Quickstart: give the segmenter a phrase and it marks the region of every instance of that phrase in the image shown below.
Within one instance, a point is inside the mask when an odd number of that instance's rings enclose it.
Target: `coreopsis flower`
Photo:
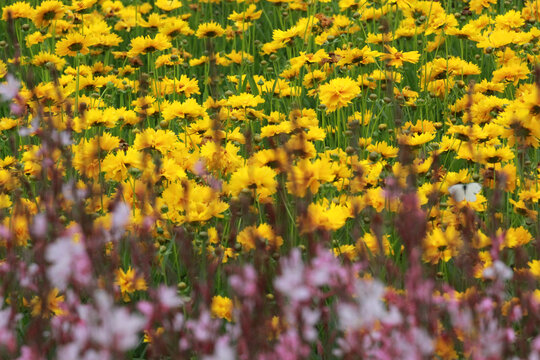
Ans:
[[[357,82],[347,77],[345,78],[338,78],[330,80],[328,83],[320,86],[319,94],[319,98],[322,104],[326,105],[326,113],[332,112],[349,105],[352,100],[360,93],[360,88]]]
[[[303,34],[299,28],[295,26],[294,26],[287,30],[274,29],[272,35],[273,42],[279,43],[286,44],[292,41],[295,37],[299,36],[303,36]]]
[[[340,58],[336,65],[341,66],[361,64],[364,65],[375,63],[376,59],[380,57],[383,54],[370,48],[370,47],[366,45],[361,49],[357,48],[345,49],[337,49],[334,53],[340,57]]]
[[[220,296],[219,295],[212,298],[211,309],[212,316],[227,320],[228,322],[232,321],[232,316],[233,304],[231,299],[226,297]]]
[[[157,0],[155,3],[156,7],[157,7],[162,10],[165,11],[169,12],[179,8],[182,7],[182,2],[178,0]]]
[[[463,241],[459,232],[453,227],[449,227],[444,231],[440,228],[437,227],[429,234],[425,237],[423,244],[424,248],[422,257],[425,262],[436,264],[440,261],[448,262],[452,258],[458,255],[461,246]]]
[[[7,73],[7,67],[5,63],[1,60],[0,61],[0,79],[4,77]]]
[[[307,159],[302,159],[297,165],[291,168],[288,175],[287,188],[290,193],[300,197],[305,197],[308,188],[312,194],[316,194],[318,191],[321,183],[333,182],[335,176],[332,169],[332,164],[327,160],[318,159],[314,163]]]
[[[194,32],[189,26],[189,25],[186,21],[179,19],[172,19],[174,20],[167,21],[161,26],[159,28],[159,32],[167,36],[172,39],[178,37],[176,36],[183,35],[188,36],[193,34]]]
[[[311,88],[325,80],[327,76],[325,72],[316,69],[311,72],[310,72],[305,75],[304,76],[302,84],[307,88]]]
[[[480,14],[483,10],[489,8],[492,4],[496,4],[498,0],[471,0],[469,4],[469,9],[477,14]]]
[[[345,206],[332,203],[331,204],[325,203],[320,204],[312,203],[308,207],[307,214],[303,217],[298,219],[299,225],[300,223],[302,233],[306,233],[321,229],[329,231],[334,231],[339,229],[344,226],[346,221],[351,215],[351,209]]]
[[[484,49],[490,48],[495,49],[501,48],[505,46],[514,42],[515,32],[499,29],[491,31],[487,30],[482,33],[482,39],[477,43],[477,47]]]
[[[496,163],[509,161],[513,159],[515,155],[511,148],[502,146],[498,147],[492,146],[485,146],[478,149],[481,156],[481,160],[487,163]]]
[[[32,64],[39,67],[43,67],[49,64],[53,64],[57,71],[59,71],[65,66],[66,60],[54,54],[47,52],[42,51],[32,57]]]
[[[206,38],[221,37],[225,32],[225,31],[221,25],[215,22],[212,21],[208,23],[204,23],[200,24],[195,34],[196,38]]]
[[[255,96],[251,94],[246,93],[242,93],[242,94],[230,96],[227,100],[227,105],[236,108],[256,107],[260,104],[264,103],[264,99],[258,95]]]
[[[529,268],[529,272],[536,278],[540,280],[540,260],[533,260],[529,262],[528,261]]]
[[[116,277],[115,284],[119,286],[120,288],[123,300],[127,302],[130,300],[130,294],[134,293],[135,291],[146,290],[147,286],[146,282],[143,277],[137,275],[134,269],[130,265],[126,271],[121,268],[116,271]]]
[[[496,83],[503,82],[508,82],[517,85],[520,80],[524,80],[528,78],[530,72],[526,63],[513,63],[502,67],[494,71],[492,81]]]
[[[65,299],[64,295],[59,295],[59,291],[57,288],[53,288],[47,295],[47,300],[46,309],[42,309],[42,299],[36,296],[32,298],[29,304],[32,308],[32,316],[38,316],[42,315],[45,319],[53,315],[58,316],[66,313],[66,310],[62,306]]]
[[[272,42],[265,43],[261,48],[261,52],[260,50],[261,55],[269,55],[273,54],[286,46],[286,43],[282,42],[274,41],[270,41]]]
[[[117,152],[116,154],[110,153],[106,155],[101,164],[101,171],[105,173],[105,180],[111,180],[120,182],[128,177],[128,171],[131,169],[137,169],[141,170],[144,168],[149,166],[149,162],[143,162],[143,154],[132,147],[129,147],[126,152],[122,151]]]
[[[78,52],[84,55],[89,53],[89,49],[93,44],[93,40],[88,36],[83,35],[79,33],[71,33],[61,40],[56,43],[56,54],[59,56],[76,56]]]
[[[153,337],[150,332],[149,330],[144,330],[144,334],[143,341],[145,343],[152,343],[153,341]],[[162,335],[165,331],[166,330],[162,327],[158,327],[154,332],[154,336],[156,336],[158,337]]]
[[[280,248],[283,243],[283,239],[281,236],[277,236],[271,226],[267,224],[263,223],[258,226],[259,227],[251,226],[247,227],[240,232],[237,236],[236,241],[237,243],[241,244],[243,250],[248,251],[257,249],[257,242],[261,242],[265,243],[265,248],[269,250],[275,250]]]
[[[209,141],[200,147],[200,157],[205,160],[206,165],[210,171],[228,174],[240,168],[244,162],[244,160],[239,153],[241,148],[230,142],[223,146],[213,141]]]
[[[501,15],[497,15],[495,19],[495,24],[497,28],[501,28],[506,30],[517,29],[521,28],[525,23],[525,19],[522,18],[521,13],[512,9]]]
[[[75,12],[88,12],[90,8],[92,8],[97,2],[97,0],[72,0],[72,4],[69,9]]]
[[[226,211],[229,207],[229,205],[221,200],[217,195],[217,192],[215,188],[209,186],[193,185],[190,190],[192,191],[190,201],[190,203],[186,206],[184,218],[180,217],[180,222],[204,222],[214,218],[219,218],[223,217],[222,213]]]
[[[40,5],[35,9],[34,16],[34,23],[39,27],[43,27],[48,25],[54,21],[62,18],[66,10],[63,3],[57,0],[48,0],[40,3]]]
[[[177,137],[175,133],[169,130],[162,130],[160,129],[156,130],[149,128],[136,135],[133,147],[137,150],[141,150],[149,148],[155,149],[161,153],[165,154],[173,150],[177,141]]]
[[[364,253],[368,250],[370,255],[376,255],[381,253],[381,245],[384,254],[387,255],[391,254],[392,250],[392,247],[390,243],[388,235],[384,235],[382,239],[382,243],[380,245],[379,241],[375,235],[371,233],[366,233],[363,237],[359,238],[356,244],[356,250],[360,253]]]
[[[116,34],[112,33],[108,33],[104,34],[103,33],[101,34],[97,34],[94,38],[94,44],[95,48],[107,50],[113,47],[117,46],[123,41],[121,37]]]
[[[248,166],[244,166],[232,174],[230,179],[225,188],[233,196],[238,196],[243,189],[253,190],[255,198],[259,201],[264,202],[270,201],[272,195],[277,191],[276,171],[267,166],[259,167]]]
[[[436,134],[434,133],[428,133],[418,134],[412,133],[412,134],[405,135],[407,134],[401,134],[398,139],[399,143],[403,145],[407,145],[412,147],[417,146],[419,146],[427,143],[431,141],[435,138]]]
[[[382,157],[387,158],[393,158],[397,157],[399,150],[398,148],[390,145],[385,141],[378,141],[374,144],[369,144],[366,149],[370,152],[374,152],[381,155]]]
[[[513,248],[526,245],[533,239],[532,235],[522,226],[516,228],[509,228],[506,232],[505,237],[505,241],[503,245],[506,247]]]
[[[191,98],[182,103],[176,101],[163,105],[162,115],[164,120],[169,121],[176,119],[182,119],[187,118],[193,120],[206,115],[206,112],[204,107],[198,104],[196,100]]]
[[[168,49],[172,47],[171,43],[168,39],[168,37],[158,32],[154,38],[147,36],[140,36],[135,38],[131,40],[130,46],[131,48],[128,52],[128,57],[134,57],[141,54],[145,54],[149,52],[160,51]]]
[[[34,31],[36,32],[29,32],[25,37],[25,43],[27,47],[30,47],[34,45],[43,43],[45,39],[51,38],[51,34],[47,33],[43,34],[39,31]]]
[[[10,5],[3,7],[2,20],[7,21],[8,19],[8,14],[12,19],[25,18],[30,19],[34,17],[35,10],[32,8],[31,4],[25,1],[18,1]]]
[[[418,51],[402,52],[393,47],[386,45],[385,47],[389,53],[383,53],[381,57],[383,60],[387,60],[387,63],[392,66],[399,67],[403,66],[403,62],[413,63],[417,63],[420,57],[420,53]]]
[[[139,22],[139,25],[144,28],[148,28],[154,30],[156,30],[162,26],[163,26],[165,18],[163,15],[157,13],[153,13],[148,16],[148,20],[141,19]]]

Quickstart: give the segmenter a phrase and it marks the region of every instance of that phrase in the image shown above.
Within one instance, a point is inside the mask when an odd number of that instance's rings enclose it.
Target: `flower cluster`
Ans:
[[[537,1],[461,0],[446,2],[415,0],[264,1],[182,0],[4,0],[0,7],[0,357],[24,359],[200,358],[205,359],[409,358],[540,359],[540,214],[540,7]]]

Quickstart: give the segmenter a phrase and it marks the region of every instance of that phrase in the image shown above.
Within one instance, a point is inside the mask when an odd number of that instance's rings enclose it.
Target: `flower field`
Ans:
[[[314,359],[540,359],[540,1],[484,0],[236,0],[2,0],[0,12],[0,359],[40,360],[175,359],[233,360]]]

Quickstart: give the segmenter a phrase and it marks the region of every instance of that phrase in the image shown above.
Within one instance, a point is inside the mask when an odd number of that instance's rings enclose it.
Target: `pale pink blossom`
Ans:
[[[56,287],[61,290],[65,290],[71,278],[79,284],[88,284],[91,278],[91,263],[84,246],[81,240],[76,241],[70,237],[61,237],[47,247],[45,253],[45,258],[50,264],[47,270],[47,275],[50,282]]]

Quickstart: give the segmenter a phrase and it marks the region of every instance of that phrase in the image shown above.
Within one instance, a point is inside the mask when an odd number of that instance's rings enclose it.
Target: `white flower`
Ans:
[[[401,316],[398,310],[394,306],[387,310],[385,305],[381,299],[385,292],[384,285],[378,281],[372,280],[358,280],[355,285],[356,289],[355,303],[338,304],[337,309],[341,328],[346,331],[370,328],[376,321],[380,321],[386,324],[397,324],[401,322]]]
[[[499,279],[503,281],[509,280],[513,277],[513,273],[512,269],[505,264],[501,260],[496,260],[493,265],[483,270],[482,276],[486,279],[490,279],[492,280]]]
[[[15,78],[12,74],[8,74],[6,78],[7,78],[7,82],[0,84],[0,99],[4,100],[5,101],[9,101],[13,99],[18,93],[20,88],[20,81]]]
[[[76,242],[70,237],[62,237],[47,247],[45,251],[45,259],[52,264],[47,269],[47,275],[52,284],[60,290],[65,290],[69,279],[71,278],[81,284],[86,284],[90,281],[91,273],[91,264],[86,252],[84,245],[80,241]]]

